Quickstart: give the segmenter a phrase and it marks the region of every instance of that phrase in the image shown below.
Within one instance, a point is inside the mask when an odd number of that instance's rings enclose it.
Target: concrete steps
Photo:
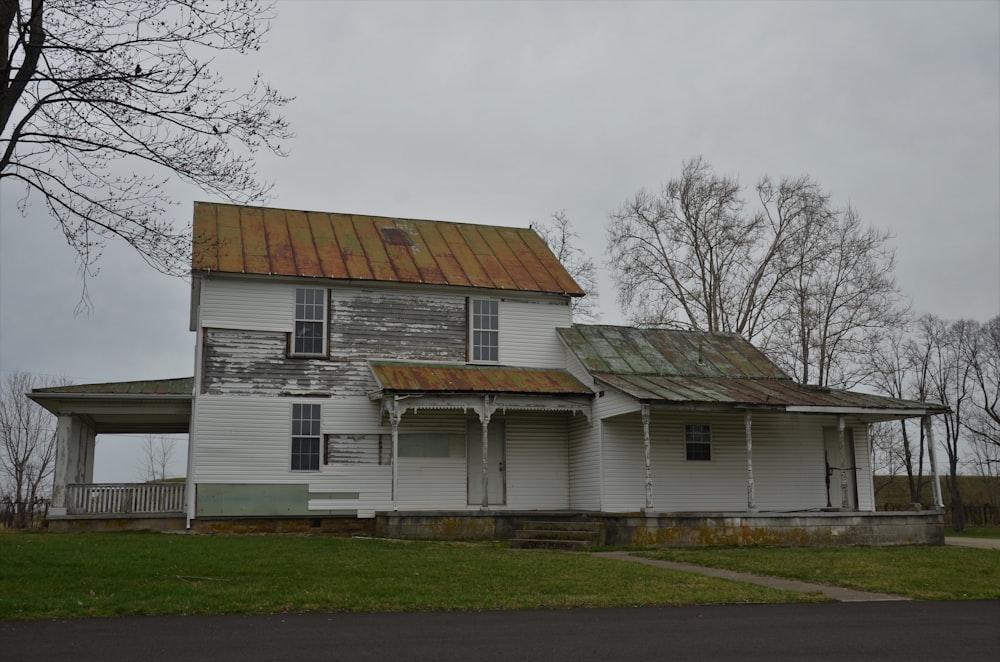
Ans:
[[[567,551],[579,551],[604,544],[605,533],[603,524],[599,522],[579,521],[528,521],[521,525],[509,543],[510,549],[547,549]]]

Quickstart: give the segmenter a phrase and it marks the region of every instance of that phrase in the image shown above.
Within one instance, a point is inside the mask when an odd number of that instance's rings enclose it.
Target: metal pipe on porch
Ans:
[[[944,510],[944,505],[939,474],[937,468],[935,446],[933,435],[933,430],[932,421],[930,416],[923,416],[920,423],[924,426],[926,433],[932,477],[932,487],[935,507]]]
[[[748,408],[744,413],[744,419],[746,443],[747,465],[747,506],[748,512],[757,512],[755,500],[755,485],[753,469],[752,452],[752,416],[751,412]]]
[[[654,512],[653,479],[652,479],[651,456],[650,419],[650,407],[648,403],[642,403],[640,408],[643,428],[643,440],[645,472],[645,512],[649,514]]]

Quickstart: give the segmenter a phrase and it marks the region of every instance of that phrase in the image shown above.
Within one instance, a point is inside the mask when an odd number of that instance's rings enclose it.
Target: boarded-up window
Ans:
[[[448,434],[400,434],[398,442],[398,457],[450,457],[450,440]]]

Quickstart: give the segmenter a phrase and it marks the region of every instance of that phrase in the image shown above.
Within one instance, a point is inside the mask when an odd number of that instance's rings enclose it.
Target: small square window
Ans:
[[[712,461],[711,429],[709,425],[693,424],[685,425],[685,456],[687,461]]]

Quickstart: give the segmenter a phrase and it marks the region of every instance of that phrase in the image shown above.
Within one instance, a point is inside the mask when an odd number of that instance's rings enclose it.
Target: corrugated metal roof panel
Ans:
[[[532,229],[485,226],[448,222],[314,212],[197,202],[194,211],[193,252],[192,268],[196,271],[208,271],[466,286],[494,289],[564,294],[579,296],[585,294],[541,239]]]
[[[581,395],[592,396],[593,392],[565,370],[455,364],[433,364],[384,361],[370,361],[371,368],[382,389],[388,392],[497,393],[533,395]]]

